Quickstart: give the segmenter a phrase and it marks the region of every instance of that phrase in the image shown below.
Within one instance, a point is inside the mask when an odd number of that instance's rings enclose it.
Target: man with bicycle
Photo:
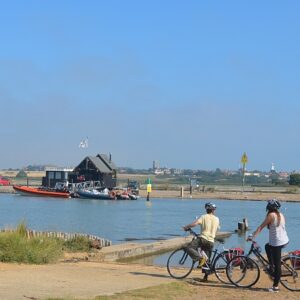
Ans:
[[[219,218],[215,216],[216,205],[210,202],[205,204],[206,214],[203,215],[195,221],[183,227],[184,230],[186,231],[195,226],[200,225],[201,227],[201,234],[195,239],[186,246],[185,249],[190,256],[194,261],[199,261],[198,268],[201,268],[205,263],[208,257],[209,261],[213,249],[215,236],[217,231],[220,227]],[[203,256],[201,258],[197,248],[201,248],[205,253],[207,257]],[[208,276],[206,273],[202,281],[207,281]]]

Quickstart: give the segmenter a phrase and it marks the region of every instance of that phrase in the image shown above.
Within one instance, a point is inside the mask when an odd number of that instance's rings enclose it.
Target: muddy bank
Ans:
[[[274,192],[227,192],[223,191],[221,192],[193,192],[191,196],[187,191],[184,195],[184,198],[201,199],[211,199],[234,200],[251,200],[256,201],[263,200],[263,201],[275,198],[280,201],[293,202],[300,202],[300,194],[293,194]],[[150,198],[180,198],[180,191],[174,191],[152,190],[151,195],[150,193]],[[144,189],[140,191],[140,197],[147,197],[147,193]]]

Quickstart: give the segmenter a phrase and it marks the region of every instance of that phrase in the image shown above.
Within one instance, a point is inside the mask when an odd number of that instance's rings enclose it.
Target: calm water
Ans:
[[[27,197],[11,194],[0,194],[0,227],[14,227],[24,219],[29,228],[37,230],[75,232],[93,234],[111,240],[115,243],[121,243],[128,239],[137,239],[143,242],[150,242],[154,239],[165,239],[184,234],[180,227],[193,221],[195,217],[204,213],[204,203],[212,200],[153,199],[149,203],[143,199],[135,201],[108,201],[72,199],[68,200],[51,198]],[[256,201],[245,201],[213,200],[217,207],[217,214],[220,219],[222,231],[234,231],[237,227],[237,223],[246,217],[252,232],[261,223],[265,215],[265,208],[266,202]],[[287,250],[300,249],[300,245],[298,240],[300,224],[300,203],[283,203],[282,210],[286,217],[287,223],[287,229],[290,240]],[[241,246],[246,249],[250,245],[245,242],[245,237],[234,234],[226,240],[225,247]],[[257,240],[263,246],[269,237],[266,228],[259,236]]]

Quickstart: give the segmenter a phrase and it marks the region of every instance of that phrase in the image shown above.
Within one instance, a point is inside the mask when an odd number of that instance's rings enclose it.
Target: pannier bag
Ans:
[[[292,256],[290,258],[292,266],[294,267],[292,268],[299,270],[300,268],[300,250],[298,250],[288,253]]]
[[[244,254],[244,250],[242,248],[236,247],[238,248],[230,248],[225,255],[227,262],[231,260],[233,258],[239,255],[243,255]],[[234,261],[234,265],[237,266],[241,263],[241,259],[238,259]]]

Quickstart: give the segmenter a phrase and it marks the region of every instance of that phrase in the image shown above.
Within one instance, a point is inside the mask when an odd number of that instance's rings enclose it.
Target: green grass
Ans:
[[[41,264],[54,263],[63,257],[64,251],[69,252],[88,252],[91,248],[91,243],[86,237],[77,237],[67,241],[57,238],[44,236],[32,237],[27,237],[27,229],[24,222],[19,224],[16,230],[3,232],[0,233],[0,262],[10,262],[34,264]]]
[[[63,244],[63,250],[70,252],[89,252],[91,249],[91,242],[87,237],[81,236],[77,236],[79,237],[75,237],[69,240],[64,241]]]
[[[15,231],[7,232],[1,232],[0,237],[0,262],[15,262],[19,263],[40,264],[55,262],[63,255],[62,242],[58,240],[53,238],[44,237],[36,237],[28,238],[26,232],[26,227],[24,223],[20,223]]]
[[[173,282],[175,283],[164,284],[152,287],[134,290],[120,293],[110,296],[98,296],[94,298],[86,299],[87,300],[131,300],[133,299],[138,300],[147,299],[164,300],[181,299],[181,298],[185,299],[189,299],[194,293],[194,288],[183,282]],[[71,299],[75,300],[77,298],[49,298],[46,300],[67,300]]]
[[[168,284],[164,284],[157,286],[141,289],[134,290],[109,296],[99,296],[94,299],[97,300],[129,300],[133,299],[140,300],[145,299],[168,300],[185,298],[186,299],[193,295],[193,290],[190,286],[183,282],[176,282]]]

